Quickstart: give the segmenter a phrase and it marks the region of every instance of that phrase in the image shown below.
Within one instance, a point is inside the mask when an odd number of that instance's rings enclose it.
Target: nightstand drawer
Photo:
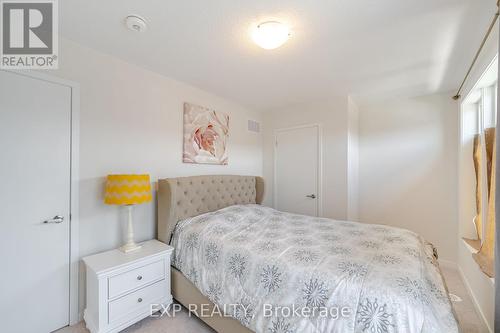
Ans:
[[[117,296],[138,288],[165,277],[165,260],[161,260],[156,262],[143,266],[121,274],[109,278],[108,283],[109,283],[108,298],[111,299]]]
[[[161,281],[160,281],[151,285],[138,290],[113,301],[109,302],[109,324],[116,320],[131,313],[145,308],[149,309],[151,304],[162,297],[165,293],[165,284]]]

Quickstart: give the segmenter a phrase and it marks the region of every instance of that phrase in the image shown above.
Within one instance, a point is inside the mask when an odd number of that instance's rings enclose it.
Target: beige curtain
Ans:
[[[472,239],[464,238],[465,241],[475,249],[479,252],[481,245],[481,240],[483,232],[482,219],[482,185],[481,177],[482,179],[481,164],[482,157],[481,142],[481,138],[479,134],[476,134],[474,138],[473,145],[473,157],[474,167],[476,179],[476,215],[473,222],[474,222],[476,231],[476,239]]]
[[[485,229],[484,239],[479,252],[472,255],[479,265],[482,271],[490,277],[494,277],[494,262],[495,218],[495,183],[496,155],[495,132],[495,128],[490,128],[485,130],[486,157],[487,169],[488,197],[488,213]],[[480,194],[476,201],[481,202],[481,195],[476,186],[476,195]],[[477,170],[480,170],[480,162],[479,167],[476,171],[476,174],[478,174]],[[482,235],[482,232],[478,231],[478,235]],[[481,183],[479,177],[478,184]],[[480,204],[478,210],[480,212]],[[476,223],[476,229],[478,224]]]

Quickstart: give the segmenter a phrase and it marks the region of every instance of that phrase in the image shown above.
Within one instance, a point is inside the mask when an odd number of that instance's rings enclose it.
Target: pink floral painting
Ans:
[[[229,132],[229,116],[223,113],[199,106],[188,103],[184,103],[184,146],[183,163],[212,164],[227,165],[228,161],[226,146]]]

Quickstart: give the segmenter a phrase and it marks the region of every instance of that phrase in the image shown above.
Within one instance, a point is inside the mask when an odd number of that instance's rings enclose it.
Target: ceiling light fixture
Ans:
[[[137,32],[145,32],[147,29],[147,25],[146,21],[142,17],[135,15],[130,15],[126,17],[125,22],[126,26],[131,30]]]
[[[287,41],[290,36],[289,28],[285,25],[279,22],[275,21],[268,21],[260,24],[253,30],[252,34],[252,38],[256,44],[265,49],[275,49],[283,45]]]

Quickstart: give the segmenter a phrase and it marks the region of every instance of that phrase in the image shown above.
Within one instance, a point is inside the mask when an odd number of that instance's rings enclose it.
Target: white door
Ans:
[[[18,74],[0,71],[0,209],[0,267],[1,271],[0,288],[0,327],[1,332],[30,333],[47,333],[69,324],[69,252],[70,174],[71,120],[71,88]]]
[[[318,216],[319,212],[319,173],[319,156],[320,152],[319,137],[319,126],[305,126],[303,127],[279,130],[276,131],[275,154],[275,206],[277,210],[295,213],[313,216]]]

